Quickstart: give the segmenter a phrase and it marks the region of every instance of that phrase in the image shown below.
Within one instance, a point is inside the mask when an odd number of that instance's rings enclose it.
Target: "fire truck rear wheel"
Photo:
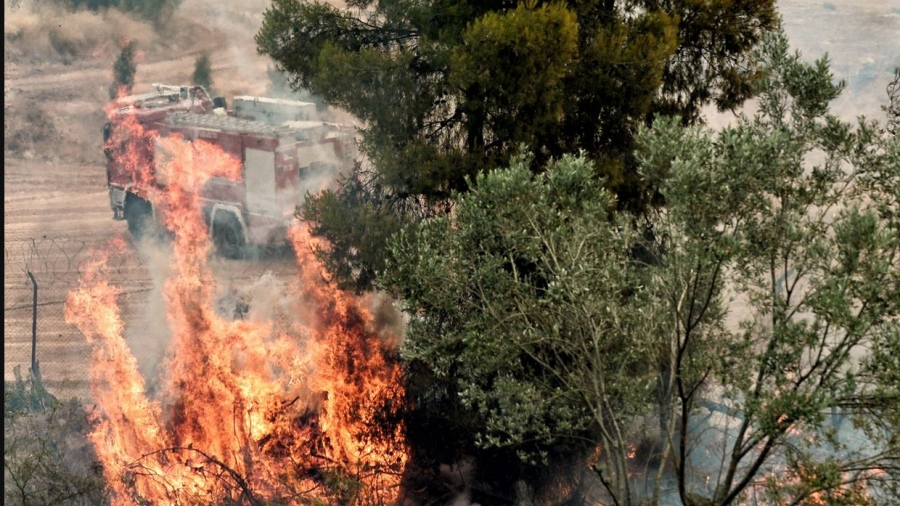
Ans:
[[[240,225],[234,217],[230,215],[226,215],[223,219],[217,216],[213,228],[213,241],[218,252],[224,257],[234,259],[238,259],[244,256],[246,249],[246,243],[243,232],[240,227]]]
[[[152,208],[150,202],[131,193],[128,193],[124,203],[124,212],[129,231],[135,239],[141,239],[149,234],[153,221]]]

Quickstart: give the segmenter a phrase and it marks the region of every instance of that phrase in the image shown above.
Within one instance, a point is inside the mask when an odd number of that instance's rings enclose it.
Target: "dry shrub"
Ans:
[[[52,117],[44,107],[34,100],[27,99],[13,102],[4,106],[4,138],[5,154],[17,154],[30,158],[35,157],[46,158],[49,152],[57,142],[60,136],[56,128]]]
[[[7,60],[21,60],[33,62],[48,61],[68,64],[78,60],[91,59],[107,59],[116,55],[120,48],[120,42],[125,39],[137,41],[138,45],[149,45],[155,41],[156,35],[151,24],[136,19],[115,9],[93,12],[84,11],[68,12],[57,5],[40,3],[35,0],[25,0],[17,4],[9,2],[4,4],[4,22],[5,56]]]
[[[109,504],[107,487],[93,446],[87,437],[90,428],[88,416],[80,402],[75,399],[63,402],[41,395],[42,388],[35,389],[30,377],[24,380],[16,369],[16,382],[4,382],[4,502],[8,504],[77,506]]]

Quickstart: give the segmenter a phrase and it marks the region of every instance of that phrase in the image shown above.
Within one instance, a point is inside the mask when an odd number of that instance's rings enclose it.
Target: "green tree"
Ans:
[[[109,88],[109,94],[111,99],[130,94],[132,90],[137,67],[135,60],[136,45],[136,41],[128,41],[122,48],[118,57],[114,63],[113,70],[113,81]]]
[[[480,459],[492,458],[500,448],[516,453],[526,464],[541,468],[559,451],[587,460],[589,448],[600,448],[593,467],[616,504],[658,503],[665,482],[675,480],[682,504],[715,506],[768,500],[779,504],[839,504],[896,503],[900,495],[900,140],[863,119],[854,127],[829,114],[828,103],[840,94],[824,59],[808,65],[779,37],[770,37],[755,57],[765,66],[757,114],[719,132],[684,126],[680,117],[658,121],[638,134],[636,155],[642,175],[660,180],[667,207],[649,215],[654,237],[635,231],[628,213],[611,214],[615,204],[585,155],[550,162],[543,174],[532,175],[528,158],[516,158],[510,168],[474,178],[469,192],[455,195],[455,212],[409,227],[389,241],[392,256],[383,281],[400,296],[411,318],[402,353],[411,371],[426,371],[434,381],[407,387],[413,409],[459,413],[456,445]],[[656,439],[639,458],[633,455],[647,433]],[[649,472],[646,482],[632,477]]]
[[[208,54],[204,53],[196,58],[193,73],[191,79],[191,83],[195,85],[199,85],[211,93],[213,84],[211,63]]]
[[[475,454],[486,469],[498,465],[491,461],[508,452],[522,459],[521,476],[552,474],[546,467],[557,455],[583,463],[599,443],[605,450],[601,458],[615,470],[611,486],[627,494],[629,442],[637,440],[642,426],[633,421],[650,410],[654,371],[649,353],[658,323],[646,291],[640,289],[639,271],[630,267],[631,253],[640,238],[624,215],[613,217],[614,197],[596,178],[590,161],[568,155],[533,177],[528,157],[517,157],[510,168],[475,178],[471,191],[458,197],[454,215],[437,217],[401,233],[392,242],[393,258],[384,281],[397,290],[411,316],[402,353],[411,370],[423,368],[435,378],[423,391],[411,390],[415,409],[445,409],[443,403],[460,403],[466,429],[458,431],[464,441],[451,443]],[[407,431],[416,446],[415,423]]]
[[[404,223],[443,212],[451,192],[466,190],[468,178],[506,164],[523,142],[533,154],[531,170],[541,170],[548,160],[583,149],[622,208],[641,211],[659,202],[656,183],[639,177],[632,153],[634,131],[657,113],[679,114],[685,123],[697,121],[701,107],[714,101],[720,108],[732,108],[750,95],[756,72],[747,54],[763,33],[777,25],[773,0],[676,0],[536,2],[441,0],[422,1],[360,0],[349,2],[346,11],[318,1],[276,0],[267,11],[256,39],[260,52],[271,56],[295,87],[306,89],[333,105],[349,110],[362,121],[362,151],[372,166],[361,168],[369,195],[360,205],[358,186],[312,198],[302,210],[303,217],[315,223],[314,234],[334,238],[349,228],[356,214],[384,216],[382,226],[368,229],[349,247],[330,250],[331,264],[346,264],[339,281],[358,290],[372,287],[353,265],[365,262],[364,272],[381,270],[384,252],[372,250]],[[328,211],[332,206],[345,206],[344,211]]]
[[[774,503],[891,504],[898,500],[900,449],[900,385],[896,377],[900,347],[900,138],[882,134],[877,124],[861,119],[855,127],[828,113],[828,104],[841,93],[843,83],[834,84],[825,58],[808,65],[789,51],[785,37],[770,36],[757,56],[768,74],[761,83],[758,113],[718,133],[662,122],[640,136],[642,169],[648,174],[664,173],[667,208],[655,229],[666,238],[667,250],[658,275],[662,297],[669,302],[671,358],[663,369],[671,370],[664,394],[676,419],[669,424],[681,500],[698,504],[732,504],[763,496]],[[702,319],[725,294],[730,294],[733,326],[720,325],[714,340],[728,349],[713,361],[704,360]],[[691,430],[698,403],[733,417],[712,446]],[[703,463],[698,454],[717,445],[718,464]],[[693,486],[703,474],[714,477],[709,488]],[[703,390],[719,392],[704,398]],[[842,430],[838,419],[848,418]]]

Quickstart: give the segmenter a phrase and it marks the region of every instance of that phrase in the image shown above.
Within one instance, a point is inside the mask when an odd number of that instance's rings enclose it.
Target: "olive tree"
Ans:
[[[591,162],[582,156],[564,156],[533,176],[527,157],[516,158],[510,167],[472,179],[470,192],[455,195],[453,212],[407,228],[390,241],[392,256],[384,277],[411,315],[402,353],[410,370],[427,372],[435,381],[408,387],[413,411],[454,407],[457,440],[443,440],[481,459],[493,458],[492,448],[514,451],[527,466],[540,469],[562,451],[572,460],[591,464],[614,504],[658,503],[666,494],[677,494],[685,505],[725,505],[775,499],[782,504],[896,502],[900,475],[900,214],[900,141],[864,119],[851,126],[828,113],[828,103],[841,92],[824,59],[809,64],[790,52],[782,34],[768,38],[757,56],[765,70],[755,114],[741,116],[736,125],[717,132],[683,125],[679,118],[661,119],[638,133],[636,155],[643,176],[659,181],[667,205],[648,216],[650,227],[633,228],[634,218],[615,209],[614,197],[592,174]],[[640,456],[636,450],[649,433],[655,439]]]
[[[877,124],[861,119],[854,127],[828,113],[828,103],[838,96],[844,84],[834,83],[825,58],[808,65],[789,51],[784,36],[768,38],[759,56],[767,68],[755,114],[718,133],[662,122],[641,134],[639,156],[646,172],[665,172],[667,207],[658,220],[666,251],[658,277],[669,301],[672,356],[664,393],[677,420],[670,424],[669,440],[676,448],[674,464],[682,500],[699,497],[711,505],[741,502],[751,495],[773,495],[787,503],[802,503],[816,498],[853,503],[877,499],[896,500],[900,439],[897,429],[900,399],[897,379],[900,301],[900,143],[896,137],[883,135]],[[732,419],[716,441],[719,459],[714,467],[691,458],[691,450],[711,445],[691,429],[704,390],[717,392],[711,402]],[[712,362],[703,350],[695,351],[695,321],[707,306],[705,301],[725,298],[732,325],[724,326],[715,339],[728,350]],[[709,487],[692,487],[691,472],[711,477]],[[849,427],[840,428],[839,417],[847,417]]]

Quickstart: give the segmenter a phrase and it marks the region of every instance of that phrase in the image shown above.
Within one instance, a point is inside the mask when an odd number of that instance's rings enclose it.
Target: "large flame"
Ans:
[[[118,289],[108,284],[105,270],[108,253],[125,248],[120,238],[87,265],[79,287],[67,297],[66,316],[93,344],[92,391],[96,405],[94,430],[90,436],[103,463],[115,504],[264,503],[308,504],[316,500],[341,504],[393,502],[407,458],[401,424],[390,418],[401,397],[398,366],[390,358],[383,339],[373,329],[372,316],[361,301],[328,283],[309,246],[313,239],[305,228],[297,224],[289,235],[297,254],[298,278],[292,286],[292,308],[270,320],[252,319],[234,321],[215,312],[216,282],[207,262],[211,244],[200,208],[200,189],[211,177],[240,178],[240,163],[203,140],[188,143],[175,136],[157,139],[132,118],[122,118],[111,142],[128,140],[117,161],[133,174],[137,191],[155,203],[167,228],[173,233],[171,273],[164,286],[165,305],[172,338],[158,395],[149,399],[135,359],[123,338],[124,325],[117,304]],[[154,145],[168,155],[155,168],[166,173],[166,187],[154,184],[144,148]]]

